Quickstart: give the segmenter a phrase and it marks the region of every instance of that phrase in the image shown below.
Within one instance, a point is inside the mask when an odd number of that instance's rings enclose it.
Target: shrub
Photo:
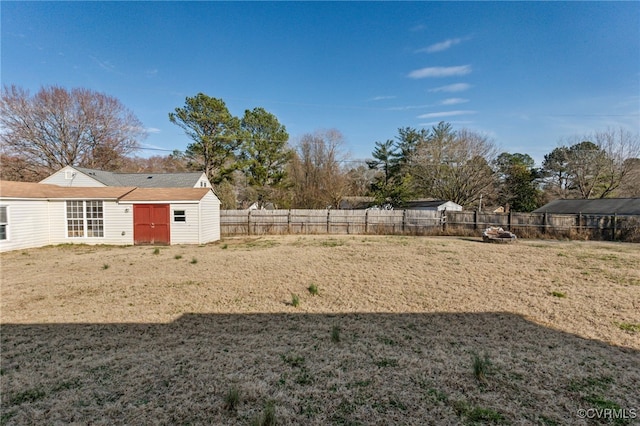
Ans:
[[[300,303],[300,299],[298,295],[293,293],[291,295],[291,305],[294,307],[298,307]]]
[[[555,291],[554,291],[549,294],[555,297],[561,298],[565,298],[566,297],[566,293]]]
[[[174,256],[174,259],[178,260],[182,258],[182,255],[178,254]]]
[[[332,327],[331,334],[331,340],[335,343],[341,342],[340,341],[340,334],[341,330],[339,326],[335,325]]]
[[[189,262],[192,264],[197,264],[198,262],[199,261],[195,258],[191,258],[193,259]]]
[[[485,354],[484,358],[482,358],[478,355],[474,353],[473,360],[473,370],[474,376],[478,381],[482,383],[486,383],[486,377],[489,372],[491,366],[491,362],[488,356]]]
[[[312,283],[308,288],[309,293],[314,296],[318,295],[318,288],[316,284]]]
[[[224,408],[229,411],[235,411],[239,405],[240,399],[240,393],[238,389],[234,387],[230,388],[225,396],[224,401],[225,401]]]
[[[160,248],[156,247],[153,252],[154,255],[158,255],[160,252]]]
[[[275,407],[274,402],[270,401],[265,404],[265,407],[261,416],[259,416],[254,420],[253,425],[258,426],[275,426],[276,424]]]

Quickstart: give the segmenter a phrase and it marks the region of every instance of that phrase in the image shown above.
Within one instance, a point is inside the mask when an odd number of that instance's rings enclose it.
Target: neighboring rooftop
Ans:
[[[640,198],[611,198],[609,199],[575,199],[569,200],[563,199],[555,200],[535,210],[534,213],[539,213],[574,214],[582,213],[583,214],[607,214],[630,215],[640,215]]]
[[[131,186],[147,188],[176,188],[195,187],[203,174],[202,172],[159,173],[125,173],[113,172],[77,167],[73,168],[79,171],[107,186]]]

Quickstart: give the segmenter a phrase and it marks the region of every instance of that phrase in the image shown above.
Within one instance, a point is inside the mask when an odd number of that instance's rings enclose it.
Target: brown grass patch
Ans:
[[[521,241],[510,245],[484,244],[473,238],[347,236],[272,236],[263,238],[232,238],[211,246],[164,246],[156,256],[148,247],[51,247],[3,254],[1,295],[2,351],[0,374],[2,423],[246,424],[272,416],[280,424],[450,424],[469,423],[588,424],[577,416],[577,409],[616,407],[629,410],[640,407],[637,384],[640,380],[640,275],[638,246],[596,242]],[[300,297],[299,307],[291,306],[292,293]],[[239,395],[230,410],[230,390]],[[313,284],[322,290],[315,296],[307,289]]]

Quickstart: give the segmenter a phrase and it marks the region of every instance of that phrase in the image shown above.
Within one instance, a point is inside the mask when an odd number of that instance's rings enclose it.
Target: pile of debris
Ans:
[[[484,242],[505,243],[515,242],[517,238],[516,235],[508,231],[503,230],[503,228],[499,227],[489,227],[484,231],[482,236]]]

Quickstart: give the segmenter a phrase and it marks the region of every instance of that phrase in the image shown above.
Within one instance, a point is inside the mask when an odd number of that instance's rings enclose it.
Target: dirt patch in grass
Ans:
[[[210,246],[164,246],[157,255],[151,247],[51,247],[2,254],[1,321],[2,423],[81,423],[248,424],[272,415],[280,424],[463,424],[472,423],[591,424],[577,416],[578,409],[601,408],[640,409],[640,332],[625,324],[640,324],[640,252],[635,245],[582,242],[522,241],[512,245],[490,245],[471,239],[412,237],[287,236],[263,238],[232,238]],[[473,362],[486,359],[480,377]],[[291,304],[292,294],[300,295],[298,307]],[[314,296],[308,289],[312,283],[321,290]],[[238,392],[230,409],[229,392]]]

